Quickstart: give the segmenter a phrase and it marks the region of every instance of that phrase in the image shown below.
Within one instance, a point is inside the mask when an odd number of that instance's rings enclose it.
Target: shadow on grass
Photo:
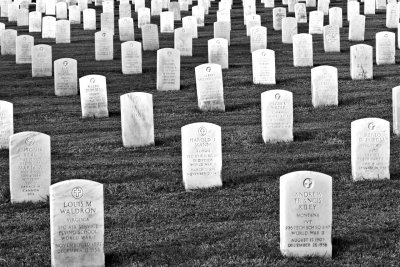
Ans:
[[[121,115],[121,114],[120,110],[116,110],[114,111],[109,111],[109,117],[120,117]]]
[[[353,241],[344,238],[342,237],[333,237],[332,240],[332,258],[334,258],[340,255],[341,253],[349,251],[349,248],[357,241],[351,240]]]
[[[299,142],[306,141],[315,140],[319,132],[315,131],[305,130],[307,131],[298,131],[294,132],[294,142]]]
[[[238,104],[228,105],[225,107],[225,111],[227,112],[231,112],[245,110],[252,108],[254,108],[254,106],[258,106],[253,103],[241,103],[243,104]],[[259,107],[259,104],[258,105]]]

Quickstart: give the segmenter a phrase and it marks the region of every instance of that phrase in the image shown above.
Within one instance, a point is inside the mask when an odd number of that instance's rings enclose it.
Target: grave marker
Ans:
[[[54,61],[54,75],[55,95],[62,96],[77,95],[77,60],[70,58],[62,58]]]
[[[310,34],[303,33],[301,34],[297,34],[293,36],[293,54],[294,66],[296,67],[313,66],[313,50],[312,35]]]
[[[168,48],[164,48],[157,51],[157,90],[163,91],[170,90],[180,90],[180,51],[176,49]]]
[[[113,48],[113,34],[110,32],[100,31],[95,33],[95,59],[96,61],[107,60],[113,60],[114,53]]]
[[[32,57],[31,50],[34,45],[34,39],[32,36],[26,35],[21,35],[16,37],[16,64],[31,64],[32,60]]]
[[[222,67],[218,64],[207,63],[209,64],[203,64],[196,67],[195,66],[196,86],[198,102],[199,109],[203,111],[225,111],[223,92]]]
[[[0,149],[8,149],[9,147],[9,138],[14,134],[13,117],[13,104],[9,102],[0,100]]]
[[[338,73],[337,68],[330,66],[319,66],[311,69],[311,83],[312,101],[313,107],[326,106],[338,106]]]
[[[350,57],[351,77],[353,80],[357,80],[372,79],[373,77],[373,47],[365,44],[358,44],[350,47]]]
[[[122,73],[125,74],[138,74],[142,73],[142,46],[140,42],[132,41],[128,41],[121,44],[121,55]]]
[[[384,31],[376,33],[376,61],[377,65],[391,64],[395,64],[395,33]]]
[[[324,47],[324,51],[327,52],[340,52],[340,29],[338,25],[327,25],[323,27]]]
[[[141,28],[142,34],[143,50],[146,51],[154,51],[159,49],[159,41],[158,26],[155,24],[148,24],[146,25],[145,25]]]
[[[229,68],[228,55],[228,42],[226,39],[220,38],[216,38],[208,40],[208,62],[211,63],[215,63],[221,65],[222,69],[227,69]]]
[[[52,47],[49,45],[40,44],[32,47],[31,53],[32,55],[32,77],[51,77],[52,75]]]
[[[79,79],[81,100],[82,116],[84,118],[93,117],[97,118],[108,117],[107,89],[106,86],[106,77],[101,75],[87,75]]]

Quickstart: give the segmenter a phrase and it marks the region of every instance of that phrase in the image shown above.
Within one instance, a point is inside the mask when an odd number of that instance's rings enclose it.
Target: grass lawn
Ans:
[[[353,182],[351,176],[350,125],[353,120],[374,116],[392,122],[391,89],[400,84],[399,51],[396,57],[396,65],[374,66],[374,80],[354,81],[350,78],[350,46],[361,42],[349,42],[346,1],[331,1],[331,6],[343,7],[344,26],[341,30],[341,53],[324,53],[322,35],[313,35],[314,66],[329,65],[339,68],[339,107],[313,108],[311,104],[311,68],[293,68],[292,45],[281,43],[281,32],[272,30],[272,9],[266,9],[257,0],[257,12],[262,18],[262,26],[268,27],[268,48],[276,52],[276,85],[254,85],[252,81],[250,42],[243,24],[243,10],[241,2],[235,0],[231,14],[232,21],[231,44],[229,48],[229,70],[223,70],[224,93],[226,112],[200,112],[197,107],[194,67],[207,62],[207,40],[213,38],[213,23],[216,19],[217,2],[213,2],[205,21],[205,27],[199,28],[199,38],[193,41],[193,57],[181,57],[181,91],[156,92],[156,51],[143,51],[143,75],[122,75],[121,69],[120,42],[116,34],[114,38],[114,61],[94,61],[94,31],[83,31],[82,25],[71,25],[71,44],[55,44],[55,40],[41,39],[41,33],[33,33],[35,44],[51,44],[53,51],[53,60],[68,57],[78,60],[78,77],[90,74],[106,75],[110,118],[96,119],[81,119],[80,96],[55,97],[53,77],[31,78],[31,65],[16,65],[14,56],[0,56],[0,99],[14,103],[14,132],[36,131],[51,135],[52,184],[69,179],[87,179],[103,183],[105,192],[105,254],[107,266],[239,266],[292,266],[296,265],[333,266],[353,265],[366,266],[400,266],[400,138],[391,133],[391,180]],[[314,258],[295,259],[282,257],[279,248],[279,176],[297,170],[310,170],[324,173],[333,177],[333,258],[329,260]],[[49,203],[10,204],[9,185],[9,150],[0,150],[0,266],[50,266],[50,246]],[[222,188],[185,192],[182,182],[181,159],[181,126],[195,122],[210,122],[222,126],[222,147],[223,153]],[[121,138],[120,95],[131,92],[145,92],[153,94],[155,134],[155,146],[139,148],[123,148]],[[261,93],[273,89],[285,89],[294,93],[294,143],[263,144],[261,135]],[[380,31],[397,31],[385,28],[385,11],[380,11],[375,15],[367,15],[365,39],[364,43],[375,46],[375,34]],[[160,48],[173,47],[173,34],[160,34]],[[28,34],[28,27],[19,27],[1,18],[8,28],[18,28],[18,35]],[[308,24],[299,24],[299,33],[308,33]],[[135,39],[141,42],[141,31],[135,26]],[[96,7],[99,30],[101,7]],[[152,23],[159,24],[159,17],[152,17]],[[180,27],[182,22],[175,22],[175,28]],[[192,13],[182,11],[182,17]],[[133,17],[137,26],[137,13]],[[116,19],[119,11],[116,4]]]

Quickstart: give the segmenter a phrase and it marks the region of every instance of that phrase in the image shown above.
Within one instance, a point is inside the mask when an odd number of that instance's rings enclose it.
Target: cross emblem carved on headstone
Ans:
[[[304,187],[308,189],[311,188],[311,187],[313,183],[311,179],[310,178],[306,178],[303,182]]]

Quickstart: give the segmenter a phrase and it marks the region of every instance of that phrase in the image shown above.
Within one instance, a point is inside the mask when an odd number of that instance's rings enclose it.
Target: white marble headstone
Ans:
[[[121,42],[129,41],[133,41],[135,40],[134,27],[134,22],[132,18],[124,17],[118,20],[119,30],[119,38]]]
[[[222,180],[221,176],[222,168],[222,152],[221,131],[221,127],[215,124],[202,122],[185,125],[181,128],[182,144],[182,164],[183,182],[186,190],[198,189],[222,186]]]
[[[14,134],[13,113],[13,104],[9,102],[0,100],[0,149],[8,149],[9,147],[9,137]]]
[[[275,74],[276,70],[275,65],[275,53],[273,50],[265,49],[259,49],[252,52],[252,61],[253,83],[256,84],[276,84]]]
[[[24,8],[17,10],[17,26],[29,26],[29,10]]]
[[[376,33],[376,61],[377,65],[391,64],[395,64],[395,33],[390,32],[386,31],[382,31],[384,32],[380,32]]]
[[[35,11],[29,13],[29,32],[41,32],[42,24],[42,16],[41,12]]]
[[[389,28],[397,28],[399,23],[399,10],[397,2],[395,3],[393,3],[387,4],[386,11],[386,27]]]
[[[1,55],[16,55],[16,46],[17,30],[11,29],[4,29],[6,30],[2,31],[1,42]]]
[[[311,85],[312,99],[312,103],[314,107],[325,106],[331,106],[329,105],[338,106],[338,72],[336,67],[329,66],[321,66],[315,67],[311,69]]]
[[[286,17],[286,8],[280,7],[276,7],[278,8],[273,8],[273,29],[277,31],[280,30],[281,30],[282,24],[282,19]]]
[[[65,43],[70,43],[71,41],[71,30],[70,21],[68,20],[58,20],[56,23],[56,44]]]
[[[121,57],[122,73],[125,74],[138,74],[142,73],[142,46],[140,42],[132,41],[128,41],[121,44]]]
[[[56,36],[56,18],[52,16],[46,16],[42,18],[42,38],[55,38]]]
[[[95,33],[95,59],[96,61],[107,60],[113,60],[114,55],[113,44],[113,33],[104,31],[100,31]]]
[[[186,29],[184,28],[177,28],[176,30],[175,28],[174,39],[174,48],[180,51],[180,55],[183,56],[192,56],[192,33]]]
[[[88,8],[90,9],[85,9],[83,12],[83,29],[86,30],[96,30],[96,13],[95,9]]]
[[[351,152],[352,176],[354,180],[373,179],[390,179],[389,167],[390,161],[390,125],[388,121],[377,118],[365,118],[363,119],[356,120],[351,123]]]
[[[393,120],[393,133],[397,135],[398,137],[400,134],[400,86],[397,86],[392,89],[392,100]]]
[[[21,35],[16,37],[16,64],[31,64],[32,60],[32,57],[31,50],[34,44],[34,37],[33,37],[29,35]]]
[[[61,58],[54,61],[54,75],[55,95],[60,96],[77,95],[77,60],[70,58]]]
[[[297,21],[296,18],[291,17],[287,17],[282,19],[282,43],[286,43],[289,44],[293,43],[293,36],[298,33]]]
[[[158,26],[155,24],[148,24],[146,25],[145,25],[141,28],[142,36],[143,50],[146,51],[154,51],[159,49],[159,41]]]
[[[198,103],[199,109],[203,111],[225,111],[225,107],[223,93],[223,87],[222,70],[220,64],[215,64],[209,63],[200,65],[195,68],[196,84]]]
[[[349,41],[364,41],[365,29],[365,16],[363,15],[354,15],[350,21],[349,26]]]
[[[163,91],[170,90],[180,90],[180,61],[181,63],[180,56],[180,51],[176,49],[168,48],[164,48],[157,51],[157,90]]]
[[[329,25],[338,25],[340,28],[343,27],[342,10],[342,8],[338,7],[333,7],[329,9]]]
[[[208,62],[211,63],[215,63],[221,65],[222,69],[228,69],[229,67],[228,41],[226,39],[220,38],[216,38],[208,40]]]
[[[101,31],[106,32],[108,32],[112,35],[114,35],[114,13],[101,13],[100,17],[101,21]]]
[[[307,23],[308,19],[307,18],[307,14],[306,7],[305,3],[299,3],[295,4],[295,17],[298,23]]]
[[[324,47],[324,51],[327,52],[340,52],[340,29],[338,25],[325,25],[323,29]]]
[[[230,43],[230,39],[231,27],[230,22],[224,21],[216,21],[218,22],[214,22],[214,38],[223,38],[227,40],[228,42],[228,47]],[[253,30],[255,27],[252,28],[252,29]]]
[[[297,34],[293,36],[293,52],[294,66],[296,67],[313,66],[313,48],[312,35],[310,34],[303,33],[301,34]]]
[[[323,29],[324,15],[322,11],[311,11],[309,14],[309,33],[312,34],[323,34]]]
[[[31,53],[32,57],[32,77],[51,77],[52,75],[52,47],[49,45],[39,44],[41,45],[36,45],[32,47]]]
[[[357,80],[372,79],[373,77],[373,50],[372,46],[364,44],[358,44],[350,47],[350,67],[351,77],[353,80]]]
[[[108,105],[107,98],[106,77],[101,75],[87,75],[80,78],[79,81],[81,101],[82,115],[83,118],[92,117],[99,118],[104,117],[108,117]]]
[[[160,13],[160,32],[163,33],[173,33],[174,31],[174,13],[170,11],[165,11]]]

